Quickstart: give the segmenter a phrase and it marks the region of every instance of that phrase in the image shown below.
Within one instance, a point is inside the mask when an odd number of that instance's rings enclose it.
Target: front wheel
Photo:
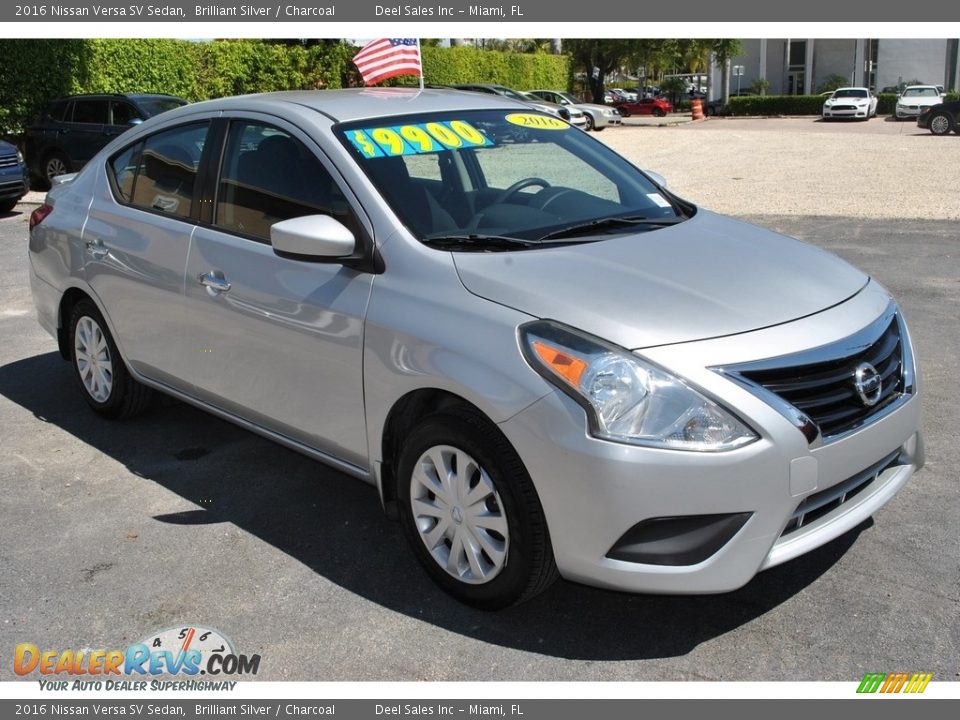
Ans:
[[[590,131],[595,129],[595,123],[593,117],[589,113],[585,113],[585,122],[584,131]]]
[[[950,116],[945,113],[936,113],[930,120],[929,124],[930,132],[935,135],[940,136],[949,134],[952,124]]]
[[[475,411],[453,410],[425,418],[409,435],[399,459],[397,477],[401,523],[413,551],[431,578],[448,593],[465,603],[487,610],[501,609],[530,598],[546,589],[557,577],[548,530],[539,499],[519,456],[498,429]]]
[[[666,113],[663,109],[659,108],[655,108],[653,112],[653,113],[656,117],[660,118],[665,117]]]
[[[10,212],[14,209],[18,202],[17,198],[10,200],[0,201],[0,214],[5,214]]]
[[[152,394],[151,390],[132,378],[126,368],[115,343],[99,310],[90,300],[81,300],[74,307],[71,313],[69,339],[72,365],[86,401],[94,411],[108,418],[131,417],[143,411],[149,404]]]

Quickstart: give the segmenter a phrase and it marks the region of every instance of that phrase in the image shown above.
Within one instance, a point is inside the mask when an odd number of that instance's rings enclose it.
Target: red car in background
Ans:
[[[673,110],[671,103],[661,98],[642,98],[635,101],[621,102],[616,103],[615,106],[622,116],[627,117],[631,115],[653,115],[658,117],[662,117]]]

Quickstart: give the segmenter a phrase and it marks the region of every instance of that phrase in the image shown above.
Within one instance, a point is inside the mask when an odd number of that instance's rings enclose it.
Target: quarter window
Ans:
[[[222,166],[217,195],[215,225],[222,229],[269,242],[270,228],[276,222],[305,215],[326,214],[338,219],[359,237],[359,227],[353,218],[347,201],[334,180],[317,158],[302,142],[283,130],[259,123],[236,121],[231,124]]]

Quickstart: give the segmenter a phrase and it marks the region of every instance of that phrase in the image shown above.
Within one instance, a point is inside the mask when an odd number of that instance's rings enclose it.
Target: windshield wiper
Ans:
[[[433,247],[448,249],[455,249],[471,251],[479,251],[507,249],[511,250],[526,249],[539,245],[538,241],[506,236],[478,234],[452,234],[425,238],[424,243]]]
[[[580,234],[588,234],[596,230],[601,230],[612,227],[623,226],[664,226],[676,224],[682,222],[688,218],[677,216],[651,218],[640,216],[634,217],[611,217],[598,219],[573,225],[553,231],[539,238],[540,242],[556,238],[572,236]]]

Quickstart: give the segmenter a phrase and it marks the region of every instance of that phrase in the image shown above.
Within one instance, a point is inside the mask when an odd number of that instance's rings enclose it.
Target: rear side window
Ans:
[[[325,214],[337,218],[359,237],[359,228],[340,189],[315,155],[299,140],[279,128],[255,122],[235,121],[230,127],[217,190],[215,225],[221,229],[249,236],[269,243],[270,227],[276,222],[306,215]]]
[[[100,124],[108,124],[108,102],[105,100],[75,100],[74,105],[73,122],[79,123]]]
[[[129,203],[146,210],[187,218],[192,215],[198,168],[206,140],[209,124],[205,122],[183,126],[160,132],[135,145],[122,150],[111,158],[108,166],[115,195],[120,202]]]

